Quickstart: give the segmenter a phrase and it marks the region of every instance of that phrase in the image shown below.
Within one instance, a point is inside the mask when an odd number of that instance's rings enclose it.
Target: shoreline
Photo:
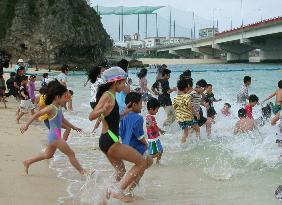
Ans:
[[[0,121],[2,129],[0,131],[1,162],[0,175],[1,184],[0,191],[0,200],[1,204],[14,205],[49,205],[56,204],[60,196],[68,196],[67,191],[67,182],[64,180],[57,177],[56,171],[50,168],[47,160],[32,164],[29,170],[29,175],[25,175],[24,168],[22,161],[35,155],[41,151],[42,147],[46,140],[47,131],[43,129],[38,123],[34,122],[26,133],[20,134],[19,127],[27,119],[27,115],[23,116],[20,125],[16,124],[15,113],[19,103],[12,97],[9,97],[7,104],[8,109],[4,109],[3,103],[0,103],[0,110],[2,117]]]
[[[184,64],[225,64],[226,62],[225,60],[217,59],[173,59],[155,58],[139,58],[138,61],[142,61],[144,65],[145,64],[150,64],[148,65],[157,64],[165,64],[169,65]]]

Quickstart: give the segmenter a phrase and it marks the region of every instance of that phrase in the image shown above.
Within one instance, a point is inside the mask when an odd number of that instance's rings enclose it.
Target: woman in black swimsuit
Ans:
[[[116,180],[120,182],[119,184],[120,192],[117,193],[110,191],[110,195],[115,198],[117,198],[126,202],[134,201],[132,197],[125,196],[123,192],[130,186],[135,183],[139,176],[144,173],[147,165],[146,161],[141,154],[134,149],[127,145],[124,145],[119,142],[119,120],[120,118],[118,105],[115,99],[115,93],[124,90],[127,74],[123,70],[118,67],[114,67],[107,70],[103,73],[104,80],[106,81],[106,84],[99,86],[97,96],[97,104],[93,111],[89,114],[89,120],[94,120],[100,117],[103,124],[102,133],[99,140],[99,146],[101,150],[105,153],[108,159],[113,166],[116,170]],[[134,165],[125,176],[126,171],[125,166],[123,160],[128,161],[135,164]]]

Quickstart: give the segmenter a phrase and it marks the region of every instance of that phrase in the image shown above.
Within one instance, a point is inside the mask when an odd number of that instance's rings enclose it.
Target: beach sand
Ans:
[[[0,132],[0,159],[1,163],[0,170],[0,179],[1,183],[0,190],[0,205],[51,205],[56,204],[59,196],[67,195],[66,190],[67,185],[66,182],[56,177],[56,172],[48,168],[48,161],[44,161],[33,164],[30,168],[29,175],[25,174],[22,162],[25,159],[33,156],[41,151],[43,143],[46,142],[47,136],[47,130],[42,129],[40,126],[31,125],[26,133],[21,134],[19,130],[20,125],[16,124],[15,117],[15,113],[19,103],[12,97],[9,97],[7,104],[8,108],[4,109],[3,103],[0,103],[0,111],[1,115],[0,122],[1,127]],[[25,115],[21,120],[21,124],[28,118]],[[41,123],[33,123],[37,125]]]
[[[141,58],[137,60],[144,62],[142,63],[145,64],[165,64],[169,65],[173,64],[177,65],[175,64],[217,64],[226,63],[226,61],[225,60],[217,59],[170,59],[152,58]]]

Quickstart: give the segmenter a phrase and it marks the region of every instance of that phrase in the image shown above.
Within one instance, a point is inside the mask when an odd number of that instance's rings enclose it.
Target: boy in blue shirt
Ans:
[[[130,109],[131,107],[131,112],[130,112],[121,119],[120,124],[120,134],[119,132],[122,142],[122,144],[126,144],[138,151],[141,155],[144,155],[148,147],[147,142],[144,135],[144,131],[143,127],[144,121],[143,117],[140,115],[142,107],[142,103],[141,94],[135,92],[132,92],[128,93],[125,99],[125,103]],[[149,156],[143,156],[146,157],[147,163],[147,168],[149,168],[152,164],[153,163],[153,159]],[[143,176],[140,176],[135,183],[130,187],[128,191],[131,192],[135,187],[138,183],[140,179]]]

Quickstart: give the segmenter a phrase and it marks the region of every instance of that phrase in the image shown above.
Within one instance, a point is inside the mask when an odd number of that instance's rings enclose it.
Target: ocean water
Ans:
[[[216,205],[237,204],[246,205],[250,203],[260,205],[281,204],[274,196],[274,192],[278,185],[282,184],[281,149],[275,144],[277,127],[272,127],[269,122],[257,132],[238,136],[232,134],[233,128],[237,119],[236,114],[239,108],[236,104],[236,94],[241,85],[244,76],[249,74],[252,78],[252,84],[248,94],[256,94],[261,99],[267,97],[277,89],[277,82],[282,78],[282,72],[274,69],[282,69],[282,64],[223,64],[219,65],[173,65],[168,67],[172,70],[170,86],[174,87],[181,72],[187,68],[193,69],[192,75],[194,82],[203,78],[213,85],[215,97],[224,100],[215,104],[215,109],[219,112],[225,102],[229,102],[232,106],[232,115],[229,119],[218,115],[212,129],[212,137],[206,139],[205,128],[201,128],[201,141],[192,137],[185,145],[180,145],[181,130],[175,122],[161,138],[164,148],[161,166],[152,165],[146,172],[134,193],[139,198],[132,204],[145,205],[150,204],[165,205],[175,204],[184,205]],[[82,165],[86,168],[97,170],[95,174],[83,179],[70,164],[64,155],[58,151],[49,166],[58,172],[58,177],[66,179],[68,186],[68,194],[58,198],[58,204],[98,204],[106,187],[114,184],[114,170],[98,147],[99,131],[95,134],[90,133],[95,123],[88,120],[88,116],[91,110],[89,104],[89,87],[82,87],[87,76],[79,75],[69,76],[69,85],[74,92],[74,113],[65,113],[66,118],[84,130],[81,134],[73,132],[68,141]],[[150,87],[154,81],[156,75],[154,70],[150,70],[147,77]],[[160,108],[157,118],[159,125],[162,125],[165,114]],[[129,75],[133,80],[133,84],[137,84],[136,70],[131,70]],[[260,116],[261,105],[254,108],[255,118]],[[116,200],[110,199],[109,204],[123,204]],[[145,108],[141,115],[147,114]],[[129,169],[130,164],[126,164]]]

